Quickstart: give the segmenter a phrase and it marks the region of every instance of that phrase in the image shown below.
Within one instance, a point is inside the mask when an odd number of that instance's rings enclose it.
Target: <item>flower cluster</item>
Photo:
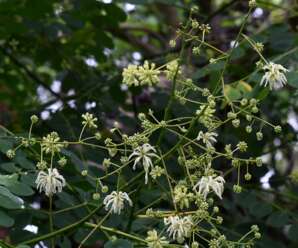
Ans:
[[[122,74],[123,78],[123,83],[127,84],[129,86],[135,85],[136,86],[143,85],[147,85],[151,86],[156,84],[159,82],[159,78],[160,70],[156,69],[156,65],[154,63],[148,64],[150,63],[146,60],[143,66],[130,65],[126,68],[124,69]]]

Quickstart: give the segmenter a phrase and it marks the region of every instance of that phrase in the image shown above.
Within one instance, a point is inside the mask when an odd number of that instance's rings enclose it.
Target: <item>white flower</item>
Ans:
[[[159,237],[157,232],[154,228],[153,230],[147,232],[147,238],[145,239],[147,243],[148,247],[149,248],[163,248],[165,244],[166,245],[169,244],[165,237]]]
[[[217,133],[213,132],[209,132],[203,133],[201,130],[198,135],[197,140],[201,140],[202,138],[203,143],[206,144],[207,148],[213,147],[213,143],[216,143],[217,142],[216,138],[218,135]]]
[[[210,191],[211,189],[221,200],[224,189],[224,185],[225,181],[223,177],[219,176],[215,177],[215,178],[212,176],[203,176],[194,187],[194,189],[195,191],[198,186],[199,188],[198,193],[202,194],[205,199]]]
[[[191,231],[193,224],[192,218],[189,216],[182,217],[176,216],[170,216],[166,218],[164,218],[164,224],[168,226],[167,231],[169,235],[170,236],[175,240],[176,240],[181,243],[183,242],[185,237],[189,237],[191,235]]]
[[[133,204],[130,198],[126,192],[124,192],[118,191],[120,192],[113,191],[112,193],[108,195],[104,198],[103,203],[105,205],[105,209],[108,210],[110,210],[116,214],[120,214],[124,207],[126,201],[128,202],[131,207]]]
[[[40,171],[35,182],[37,185],[37,190],[38,188],[39,192],[44,191],[47,196],[50,196],[58,192],[61,192],[63,187],[67,184],[66,183],[65,180],[63,176],[59,174],[58,170],[55,168],[53,169],[49,168],[47,173],[44,171]]]
[[[155,154],[156,152],[156,151],[154,147],[147,143],[146,143],[141,146],[137,147],[129,157],[129,160],[134,157],[135,160],[134,161],[133,169],[135,170],[136,169],[136,165],[141,161],[142,161],[142,164],[145,171],[145,184],[149,183],[148,182],[148,177],[149,169],[154,167],[151,159],[153,157],[159,157]]]
[[[265,70],[266,71],[263,77],[262,78],[260,85],[264,85],[266,87],[268,84],[271,91],[273,89],[278,89],[284,87],[282,86],[286,85],[287,81],[286,77],[284,73],[288,71],[289,71],[281,65],[280,64],[276,64],[272,62],[269,62],[269,63],[264,66],[263,65],[263,70]]]

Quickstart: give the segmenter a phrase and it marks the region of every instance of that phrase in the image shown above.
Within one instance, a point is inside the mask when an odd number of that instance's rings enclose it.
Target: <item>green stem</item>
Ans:
[[[74,223],[62,228],[47,234],[34,238],[33,239],[22,242],[21,244],[32,244],[37,243],[40,241],[46,240],[71,230],[87,221],[90,218],[99,210],[101,209],[102,205],[100,205],[93,210],[90,213],[80,220]]]

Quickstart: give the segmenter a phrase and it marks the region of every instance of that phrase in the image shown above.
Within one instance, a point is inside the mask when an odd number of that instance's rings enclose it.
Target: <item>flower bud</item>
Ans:
[[[35,115],[32,115],[30,118],[30,119],[33,124],[38,122],[39,118]]]

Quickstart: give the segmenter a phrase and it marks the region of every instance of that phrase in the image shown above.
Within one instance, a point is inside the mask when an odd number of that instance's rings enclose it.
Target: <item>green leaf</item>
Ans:
[[[295,242],[298,242],[298,224],[294,224],[290,227],[288,235],[289,239]]]
[[[34,194],[34,191],[27,185],[18,181],[18,176],[17,174],[14,174],[10,175],[0,175],[0,185],[2,185],[6,187],[13,193],[19,196],[28,196]]]
[[[12,218],[2,211],[0,211],[0,226],[5,227],[9,227],[13,226],[14,222],[14,219]]]
[[[289,218],[287,214],[278,212],[276,212],[269,216],[268,220],[267,218],[267,223],[272,226],[275,227],[281,227],[287,224],[289,220]]]
[[[286,74],[286,75],[289,86],[290,84],[293,87],[298,88],[298,71],[291,71]]]
[[[231,102],[236,100],[240,98],[241,98],[241,92],[237,89],[229,85],[225,85],[224,89],[226,97],[227,97],[230,102],[231,100]]]
[[[133,248],[133,244],[129,241],[124,239],[118,239],[114,241],[108,241],[104,246],[104,248]]]
[[[2,186],[0,186],[0,206],[4,208],[11,209],[17,209],[21,207],[22,205],[22,200],[11,193],[9,190]]]

